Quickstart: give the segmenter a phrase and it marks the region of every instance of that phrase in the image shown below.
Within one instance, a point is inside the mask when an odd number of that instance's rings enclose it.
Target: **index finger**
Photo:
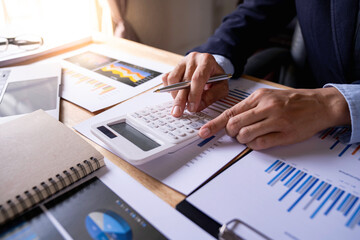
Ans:
[[[195,112],[199,105],[204,88],[210,76],[210,72],[211,68],[208,64],[204,63],[201,63],[196,69],[193,74],[191,83],[190,92],[188,98],[189,106],[188,110],[191,112]]]
[[[202,138],[207,138],[215,134],[222,129],[225,128],[229,120],[233,117],[239,114],[252,108],[253,107],[246,103],[245,99],[234,106],[226,110],[221,114],[201,127],[199,131],[199,136]]]
[[[167,85],[170,85],[176,83],[181,82],[185,73],[186,67],[186,63],[183,61],[181,61],[171,72],[170,71],[166,77]],[[171,94],[174,99],[177,95],[178,91],[172,91]],[[165,79],[166,78],[162,79],[165,80]]]

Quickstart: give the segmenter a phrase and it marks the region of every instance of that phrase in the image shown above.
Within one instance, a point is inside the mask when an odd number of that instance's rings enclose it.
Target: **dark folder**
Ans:
[[[271,239],[265,235],[246,223],[238,219],[233,219],[228,222],[224,224],[221,224],[214,220],[203,212],[195,207],[185,199],[176,206],[176,209],[188,218],[215,238],[221,240],[238,240],[245,239],[237,235],[234,231],[235,228],[245,228],[250,231],[251,231],[261,239]]]

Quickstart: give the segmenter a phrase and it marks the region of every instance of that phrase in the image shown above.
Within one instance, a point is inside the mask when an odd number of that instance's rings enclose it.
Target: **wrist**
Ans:
[[[348,103],[344,97],[336,88],[332,87],[326,87],[328,88],[317,89],[314,91],[319,91],[319,100],[324,103],[323,104],[325,108],[325,112],[327,121],[329,121],[330,127],[344,125],[349,125],[351,124],[351,120]]]

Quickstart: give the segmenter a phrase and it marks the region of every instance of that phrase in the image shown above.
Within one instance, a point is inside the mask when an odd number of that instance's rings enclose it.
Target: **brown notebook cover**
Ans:
[[[93,147],[78,135],[70,129],[50,116],[41,109],[27,115],[6,123],[0,125],[0,181],[0,224],[20,214],[25,210],[33,206],[62,189],[98,169],[104,165],[104,160],[102,155]]]

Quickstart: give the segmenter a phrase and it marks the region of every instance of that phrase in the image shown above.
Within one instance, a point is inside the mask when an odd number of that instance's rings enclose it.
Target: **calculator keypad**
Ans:
[[[171,115],[170,114],[173,102],[168,102],[166,103],[149,107],[127,115],[128,117],[137,122],[154,134],[172,143],[179,143],[189,139],[197,136],[197,132],[204,124],[212,119],[211,117],[201,112],[191,113],[186,110],[180,118],[176,118]]]

